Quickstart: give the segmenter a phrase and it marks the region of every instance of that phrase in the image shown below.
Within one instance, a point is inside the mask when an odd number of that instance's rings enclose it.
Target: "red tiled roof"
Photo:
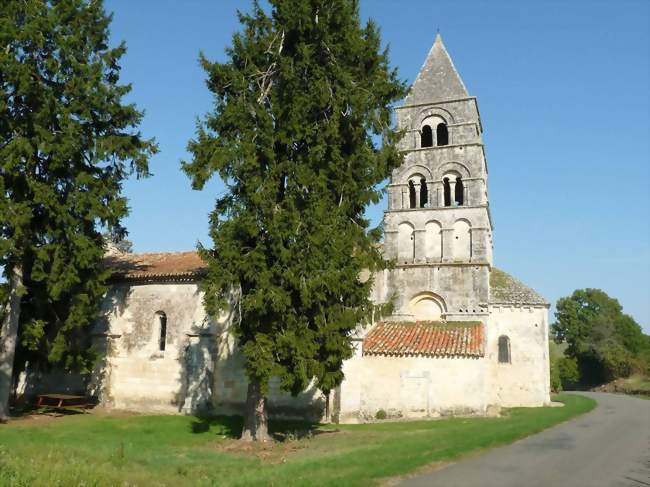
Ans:
[[[144,253],[132,253],[114,254],[106,256],[105,261],[106,265],[113,270],[112,281],[146,281],[169,280],[193,280],[205,272],[207,266],[196,251],[186,252]]]
[[[366,336],[363,343],[363,355],[410,356],[424,356],[428,357],[445,356],[461,356],[480,357],[484,356],[484,334],[482,322],[454,322],[418,321],[416,322],[379,322]]]

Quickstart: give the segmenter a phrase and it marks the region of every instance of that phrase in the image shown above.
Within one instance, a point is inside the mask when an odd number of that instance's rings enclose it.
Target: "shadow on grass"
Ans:
[[[281,442],[309,438],[317,435],[329,433],[334,433],[338,431],[334,429],[321,429],[321,424],[316,422],[295,420],[284,420],[278,419],[269,421],[269,432],[275,441]],[[194,421],[190,424],[192,434],[204,434],[213,431],[232,439],[236,439],[240,438],[243,427],[243,417],[239,416],[213,416],[209,417],[196,417]]]
[[[58,407],[45,405],[38,407],[34,404],[25,404],[18,407],[12,407],[10,410],[10,418],[23,418],[36,415],[45,415],[58,417],[82,414],[86,413],[83,408],[77,407]]]
[[[195,417],[194,421],[191,422],[190,426],[192,434],[201,434],[208,433],[212,430],[217,431],[221,434],[231,438],[235,438],[241,435],[243,424],[243,418],[239,416],[202,416],[200,417]]]

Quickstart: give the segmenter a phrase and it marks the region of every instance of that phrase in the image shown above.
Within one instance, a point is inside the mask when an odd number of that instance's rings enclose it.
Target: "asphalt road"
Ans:
[[[503,447],[497,448],[422,476],[409,479],[400,484],[406,487],[426,486],[449,487],[549,487],[553,486],[582,487],[641,487],[650,486],[650,400],[626,396],[601,393],[583,393],[598,401],[598,407],[591,412],[538,434]]]

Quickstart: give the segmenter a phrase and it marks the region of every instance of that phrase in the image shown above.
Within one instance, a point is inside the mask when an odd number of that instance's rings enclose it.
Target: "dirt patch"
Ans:
[[[49,424],[53,422],[58,421],[70,415],[59,413],[31,413],[15,417],[11,417],[8,422],[8,424],[15,424],[29,426],[40,426]]]
[[[41,426],[50,424],[54,422],[64,421],[68,418],[86,415],[105,417],[109,417],[122,418],[141,415],[132,411],[109,410],[103,408],[99,408],[88,410],[84,413],[76,410],[68,410],[64,409],[60,410],[50,408],[48,409],[28,411],[12,417],[8,420],[8,424],[16,424],[22,426]]]
[[[634,375],[627,378],[620,378],[608,383],[590,389],[595,392],[602,392],[617,393],[638,396],[650,396],[650,378],[639,375]]]
[[[344,434],[348,432],[337,430],[316,430],[307,435],[297,437],[290,434],[275,434],[276,439],[268,442],[243,442],[237,439],[228,439],[220,441],[213,446],[216,451],[255,457],[264,462],[272,464],[285,463],[289,457],[313,445],[313,442],[323,435],[335,435]]]
[[[389,478],[380,483],[380,487],[393,487],[399,485],[404,482],[404,480],[432,473],[454,463],[450,461],[438,461],[440,462],[435,462],[418,469],[415,471],[408,474]]]
[[[143,416],[147,415],[138,412],[126,410],[111,409],[102,407],[98,407],[89,411],[93,416],[121,418],[139,416]]]
[[[287,442],[282,442],[272,441],[264,443],[258,442],[243,442],[239,440],[229,439],[214,446],[217,451],[258,458],[261,461],[272,464],[285,463],[290,456],[298,451],[308,447],[309,440],[302,440]]]

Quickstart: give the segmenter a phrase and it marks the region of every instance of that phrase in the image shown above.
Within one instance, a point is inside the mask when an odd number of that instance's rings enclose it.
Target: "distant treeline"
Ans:
[[[650,376],[650,336],[643,333],[641,328],[632,317],[624,313],[622,307],[618,301],[599,289],[581,289],[574,292],[571,296],[559,299],[557,303],[556,321],[551,327],[551,336],[558,346],[552,347],[551,360],[551,387],[556,391],[569,388],[594,386],[629,376],[635,372]]]

